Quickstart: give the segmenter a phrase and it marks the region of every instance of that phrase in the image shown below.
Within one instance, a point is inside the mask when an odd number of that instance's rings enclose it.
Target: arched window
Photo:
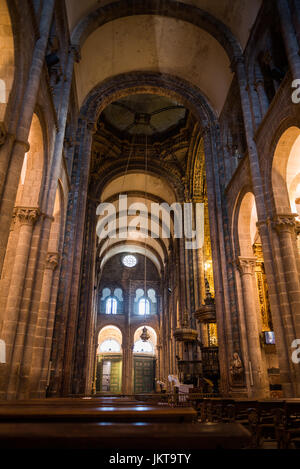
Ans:
[[[141,340],[139,340],[135,342],[133,352],[136,353],[145,353],[154,354],[154,349],[153,344],[149,341],[145,342]]]
[[[113,339],[108,339],[103,342],[102,343],[99,348],[100,349],[100,353],[119,353],[121,352],[121,348],[120,344],[117,340]]]
[[[149,315],[150,313],[150,304],[149,300],[145,298],[141,298],[139,301],[139,306],[138,311],[139,315]]]
[[[106,301],[106,311],[105,309],[106,314],[117,314],[117,304],[118,304],[116,299],[111,297],[109,297]]]

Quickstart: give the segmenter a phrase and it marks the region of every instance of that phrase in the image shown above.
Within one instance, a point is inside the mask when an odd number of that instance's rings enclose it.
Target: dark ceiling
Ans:
[[[182,105],[165,97],[149,94],[136,94],[124,98],[114,102],[107,107],[103,112],[102,116],[102,120],[118,133],[130,135],[143,135],[154,136],[157,134],[164,134],[176,129],[181,126],[185,125],[188,112]]]

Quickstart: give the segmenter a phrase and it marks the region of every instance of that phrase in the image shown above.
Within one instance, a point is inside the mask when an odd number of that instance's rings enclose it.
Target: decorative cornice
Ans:
[[[41,213],[39,208],[35,207],[15,207],[13,216],[18,219],[18,220],[21,225],[28,225],[33,226],[38,219]]]
[[[48,252],[46,258],[46,265],[45,267],[46,269],[55,270],[59,263],[60,258],[60,254],[57,252]]]
[[[257,259],[253,257],[254,258],[248,257],[243,257],[239,256],[236,262],[241,275],[253,275],[255,271],[255,268]]]

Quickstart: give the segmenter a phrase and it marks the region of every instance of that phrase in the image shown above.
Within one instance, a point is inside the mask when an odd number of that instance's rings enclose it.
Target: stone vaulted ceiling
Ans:
[[[113,128],[124,134],[139,135],[153,135],[167,131],[177,126],[180,122],[184,120],[186,116],[187,110],[178,103],[162,96],[145,94],[140,94],[136,95],[131,95],[120,100],[114,102],[108,106],[103,112],[105,121]]]
[[[104,81],[121,74],[138,71],[148,71],[164,73],[183,79],[198,88],[207,99],[217,113],[221,113],[232,79],[229,57],[220,43],[208,32],[186,21],[159,15],[142,15],[125,16],[108,21],[97,29],[90,31],[81,47],[81,60],[75,69],[79,105],[81,106],[90,91]],[[179,4],[184,4],[200,8],[224,23],[244,48],[261,4],[261,0],[185,0],[181,2],[174,2],[174,8]],[[69,22],[71,30],[90,13],[102,6],[106,6],[114,2],[106,0],[88,0],[84,2],[77,0],[66,0]]]
[[[245,46],[249,36],[250,31],[263,0],[181,0],[181,3],[183,3],[199,7],[223,22],[227,25],[238,39],[243,47]],[[79,21],[86,15],[97,7],[106,5],[113,2],[110,0],[66,0],[70,29],[72,30]]]

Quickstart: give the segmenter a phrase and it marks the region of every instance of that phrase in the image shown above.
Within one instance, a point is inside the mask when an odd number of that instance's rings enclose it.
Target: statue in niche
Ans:
[[[240,380],[242,376],[244,368],[242,362],[242,361],[238,353],[234,351],[230,366],[230,373],[233,379],[236,380]]]
[[[206,305],[210,305],[214,304],[215,301],[213,297],[212,296],[210,289],[210,285],[208,280],[205,276],[204,280],[205,282],[205,292],[206,296],[204,300],[205,304]]]

